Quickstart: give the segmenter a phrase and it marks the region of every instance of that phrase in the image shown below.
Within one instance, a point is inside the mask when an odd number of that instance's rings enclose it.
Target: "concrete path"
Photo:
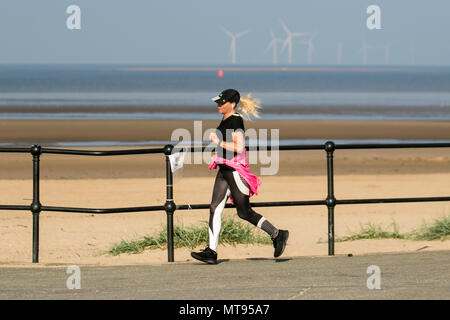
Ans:
[[[167,264],[159,266],[120,266],[102,267],[80,266],[80,289],[67,289],[67,279],[76,275],[66,273],[68,266],[34,266],[30,268],[20,268],[6,267],[0,268],[0,299],[158,299],[180,300],[193,299],[208,300],[225,299],[240,300],[244,299],[279,300],[311,299],[450,299],[450,251],[366,255],[362,256],[305,257],[277,259],[220,260],[218,265],[208,265],[197,262]],[[370,290],[367,285],[369,278],[369,286],[376,288]],[[378,277],[376,270],[381,271]],[[68,283],[76,284],[75,280]]]

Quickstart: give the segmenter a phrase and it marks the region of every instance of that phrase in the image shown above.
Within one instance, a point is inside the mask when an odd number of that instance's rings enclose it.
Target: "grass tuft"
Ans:
[[[341,237],[336,237],[334,242],[340,242],[367,239],[396,239],[419,240],[440,240],[442,241],[450,239],[450,216],[445,216],[434,220],[432,223],[424,223],[418,228],[408,233],[400,234],[398,225],[394,222],[391,224],[392,228],[392,231],[386,230],[380,225],[376,225],[372,223],[368,223],[365,225],[360,225],[360,231],[351,233],[350,235]],[[326,242],[319,238],[319,243]]]
[[[366,225],[360,225],[360,231],[356,233],[353,233],[348,236],[338,237],[335,238],[335,242],[339,242],[359,240],[366,239],[405,239],[405,235],[400,234],[398,226],[394,221],[391,225],[392,225],[392,231],[384,230],[382,226],[371,223],[367,223]]]
[[[221,233],[219,237],[219,244],[227,245],[246,244],[272,244],[270,237],[265,233],[246,222],[237,221],[232,215],[225,215],[222,221]],[[119,243],[114,245],[108,250],[104,253],[116,256],[123,253],[136,254],[148,249],[163,249],[167,248],[167,232],[166,227],[164,224],[158,234],[151,236],[145,236],[139,239],[133,240],[123,240]],[[199,226],[194,226],[184,227],[182,223],[174,225],[174,248],[186,247],[192,249],[200,245],[206,245],[208,241],[208,222],[203,220]]]
[[[431,223],[425,223],[417,229],[411,232],[408,236],[410,239],[417,240],[439,240],[443,241],[450,237],[450,216],[446,216],[435,220]]]

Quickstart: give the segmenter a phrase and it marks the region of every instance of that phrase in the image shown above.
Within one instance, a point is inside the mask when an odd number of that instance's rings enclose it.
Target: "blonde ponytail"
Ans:
[[[239,102],[240,104],[240,110],[245,118],[250,119],[250,115],[259,118],[259,111],[257,111],[261,108],[260,103],[261,102],[257,99],[253,99],[251,98],[251,94],[250,93],[245,96],[246,97],[241,97]]]

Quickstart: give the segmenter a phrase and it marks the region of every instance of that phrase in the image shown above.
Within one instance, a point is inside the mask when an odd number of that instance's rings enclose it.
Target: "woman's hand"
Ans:
[[[210,141],[211,141],[216,144],[219,144],[220,140],[219,139],[215,133],[211,133],[209,137]]]

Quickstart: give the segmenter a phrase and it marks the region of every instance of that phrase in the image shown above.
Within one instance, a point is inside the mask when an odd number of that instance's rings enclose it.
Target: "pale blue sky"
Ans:
[[[281,38],[286,36],[278,20],[283,19],[292,31],[319,31],[314,43],[316,50],[312,58],[313,65],[336,65],[338,41],[343,43],[342,64],[362,65],[362,55],[357,53],[364,38],[372,47],[368,52],[368,64],[385,64],[385,52],[383,46],[390,45],[390,65],[450,65],[450,18],[450,0],[307,0],[229,0],[225,1],[207,0],[126,0],[2,0],[0,4],[0,63],[85,63],[191,65],[225,65],[231,63],[230,40],[218,26],[222,25],[234,33],[250,30],[248,34],[237,40],[237,64],[272,65],[272,51],[264,52],[270,40],[269,27]],[[374,3],[381,7],[382,30],[368,30],[366,26],[366,7]],[[66,26],[66,9],[71,3],[81,7],[81,30],[68,30]],[[294,42],[293,53],[293,64],[302,65],[307,63],[306,46]],[[279,64],[287,64],[287,50],[278,56]]]

